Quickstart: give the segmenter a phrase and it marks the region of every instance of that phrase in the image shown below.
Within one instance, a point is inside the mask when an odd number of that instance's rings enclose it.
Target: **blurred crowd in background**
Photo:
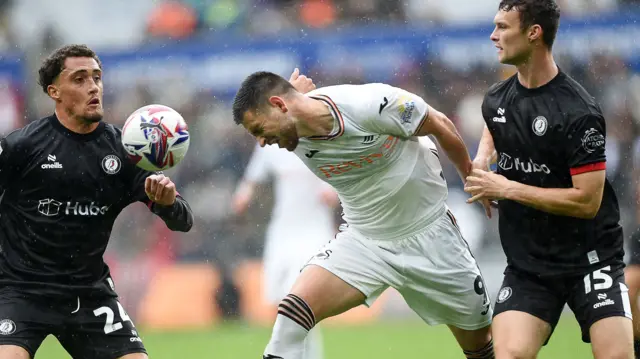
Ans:
[[[18,83],[0,75],[0,135],[53,112],[53,104],[36,85],[37,69],[41,60],[51,51],[66,43],[85,42],[99,53],[127,52],[166,44],[201,41],[205,47],[228,38],[252,40],[304,35],[327,39],[351,28],[406,28],[406,32],[438,30],[443,26],[490,29],[480,37],[490,46],[491,21],[497,9],[498,0],[186,0],[180,1],[132,0],[0,0],[0,62],[18,56],[25,72]],[[254,148],[254,141],[232,121],[228,94],[187,81],[154,82],[143,77],[132,77],[131,81],[120,78],[117,88],[105,80],[105,121],[120,126],[136,108],[153,103],[165,104],[179,111],[188,123],[192,139],[188,157],[176,168],[168,172],[196,213],[196,225],[188,235],[172,233],[142,205],[130,206],[118,220],[107,255],[124,302],[136,302],[156,267],[177,261],[209,262],[221,272],[228,289],[220,292],[219,300],[233,312],[233,286],[231,279],[235,266],[246,258],[259,258],[262,252],[265,226],[269,218],[273,198],[269,186],[264,186],[249,212],[237,218],[231,211],[231,197]],[[640,168],[640,78],[634,65],[615,52],[596,51],[579,60],[568,54],[556,57],[560,67],[579,81],[601,104],[607,120],[607,175],[617,191],[627,236],[640,225],[636,215],[638,172]],[[514,70],[494,64],[476,64],[461,70],[442,57],[427,56],[399,62],[385,81],[420,95],[431,105],[449,115],[461,132],[473,155],[484,124],[480,110],[483,94],[490,85],[512,74]],[[445,160],[445,173],[451,189],[449,204],[457,216],[483,267],[495,266],[498,275],[503,267],[495,219],[488,221],[479,207],[464,205],[465,194],[455,171]],[[565,17],[577,21],[583,17],[596,17],[633,11],[640,1],[624,0],[558,0]],[[370,73],[356,66],[337,68],[325,61],[301,68],[318,86],[371,81]],[[336,210],[336,224],[340,213]]]

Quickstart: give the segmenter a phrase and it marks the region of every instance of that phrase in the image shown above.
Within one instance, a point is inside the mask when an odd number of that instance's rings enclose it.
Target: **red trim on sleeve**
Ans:
[[[146,203],[149,209],[151,209],[153,204],[153,201],[152,201],[148,199],[147,198]]]
[[[598,163],[593,163],[577,167],[572,168],[570,169],[570,173],[572,176],[584,173],[595,171],[605,170],[606,168],[606,162],[596,162]]]

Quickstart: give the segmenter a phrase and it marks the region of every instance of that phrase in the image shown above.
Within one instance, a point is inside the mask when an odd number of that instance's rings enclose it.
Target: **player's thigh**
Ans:
[[[485,348],[492,341],[491,326],[489,325],[481,329],[470,330],[459,328],[452,325],[447,325],[462,349],[469,352],[476,352]]]
[[[405,246],[402,250],[402,266],[404,270],[405,280],[399,290],[409,306],[413,310],[429,325],[445,324],[468,331],[475,331],[490,326],[492,314],[489,295],[486,291],[482,275],[477,264],[452,217],[444,215],[423,232],[406,239]]]
[[[361,304],[371,305],[382,292],[396,281],[399,276],[388,264],[381,260],[375,248],[360,239],[356,239],[354,234],[348,230],[339,234],[336,238],[320,249],[319,253],[312,257],[306,265],[294,283],[291,292],[305,300],[313,312],[317,322],[325,318],[339,314]]]
[[[0,345],[0,359],[28,359],[33,358],[26,349],[20,346],[16,345]]]
[[[552,326],[547,322],[529,313],[512,310],[497,313],[492,324],[492,333],[494,345],[495,359],[531,359],[536,358],[538,353],[550,336],[552,331]]]
[[[56,337],[73,358],[112,359],[137,354],[139,359],[141,354],[147,354],[144,346],[131,319],[116,298],[106,298],[97,300],[80,300],[79,310],[69,316],[68,323],[64,332],[58,333]]]
[[[634,264],[636,263],[628,265],[625,269],[625,280],[628,286],[629,290],[629,296],[631,309],[633,317],[634,336],[640,337],[640,310],[639,306],[638,299],[640,292],[640,264]]]
[[[634,359],[632,321],[628,318],[619,316],[605,318],[598,321],[593,324],[590,329],[590,334],[593,354],[595,359]]]
[[[496,358],[504,359],[511,358],[535,358],[540,349],[549,339],[559,319],[565,304],[564,296],[560,293],[558,288],[554,288],[551,283],[539,279],[524,273],[517,272],[509,269],[505,273],[501,288],[495,301],[492,333]]]
[[[33,357],[41,344],[48,334],[53,332],[63,319],[55,311],[55,305],[50,301],[43,300],[39,297],[18,292],[10,288],[3,288],[0,292],[0,358],[12,358],[14,354],[16,358]]]

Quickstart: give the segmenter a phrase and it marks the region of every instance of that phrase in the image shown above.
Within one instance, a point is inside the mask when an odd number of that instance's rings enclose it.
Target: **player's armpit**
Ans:
[[[163,206],[152,203],[150,207],[151,211],[160,217],[165,223],[170,230],[174,231],[187,232],[192,228],[194,220],[192,211],[187,201],[180,196],[176,196],[176,199],[173,205],[169,206]]]
[[[472,168],[472,163],[466,146],[455,126],[446,115],[428,106],[427,117],[416,131],[415,136],[422,136],[433,135],[457,169],[464,182],[464,181],[469,174]]]

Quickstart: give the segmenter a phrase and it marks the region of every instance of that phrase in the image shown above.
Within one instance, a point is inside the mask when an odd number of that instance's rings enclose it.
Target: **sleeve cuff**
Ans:
[[[605,170],[606,168],[606,162],[603,161],[601,162],[592,163],[576,167],[574,167],[570,169],[570,173],[572,176],[584,173],[596,171]]]

